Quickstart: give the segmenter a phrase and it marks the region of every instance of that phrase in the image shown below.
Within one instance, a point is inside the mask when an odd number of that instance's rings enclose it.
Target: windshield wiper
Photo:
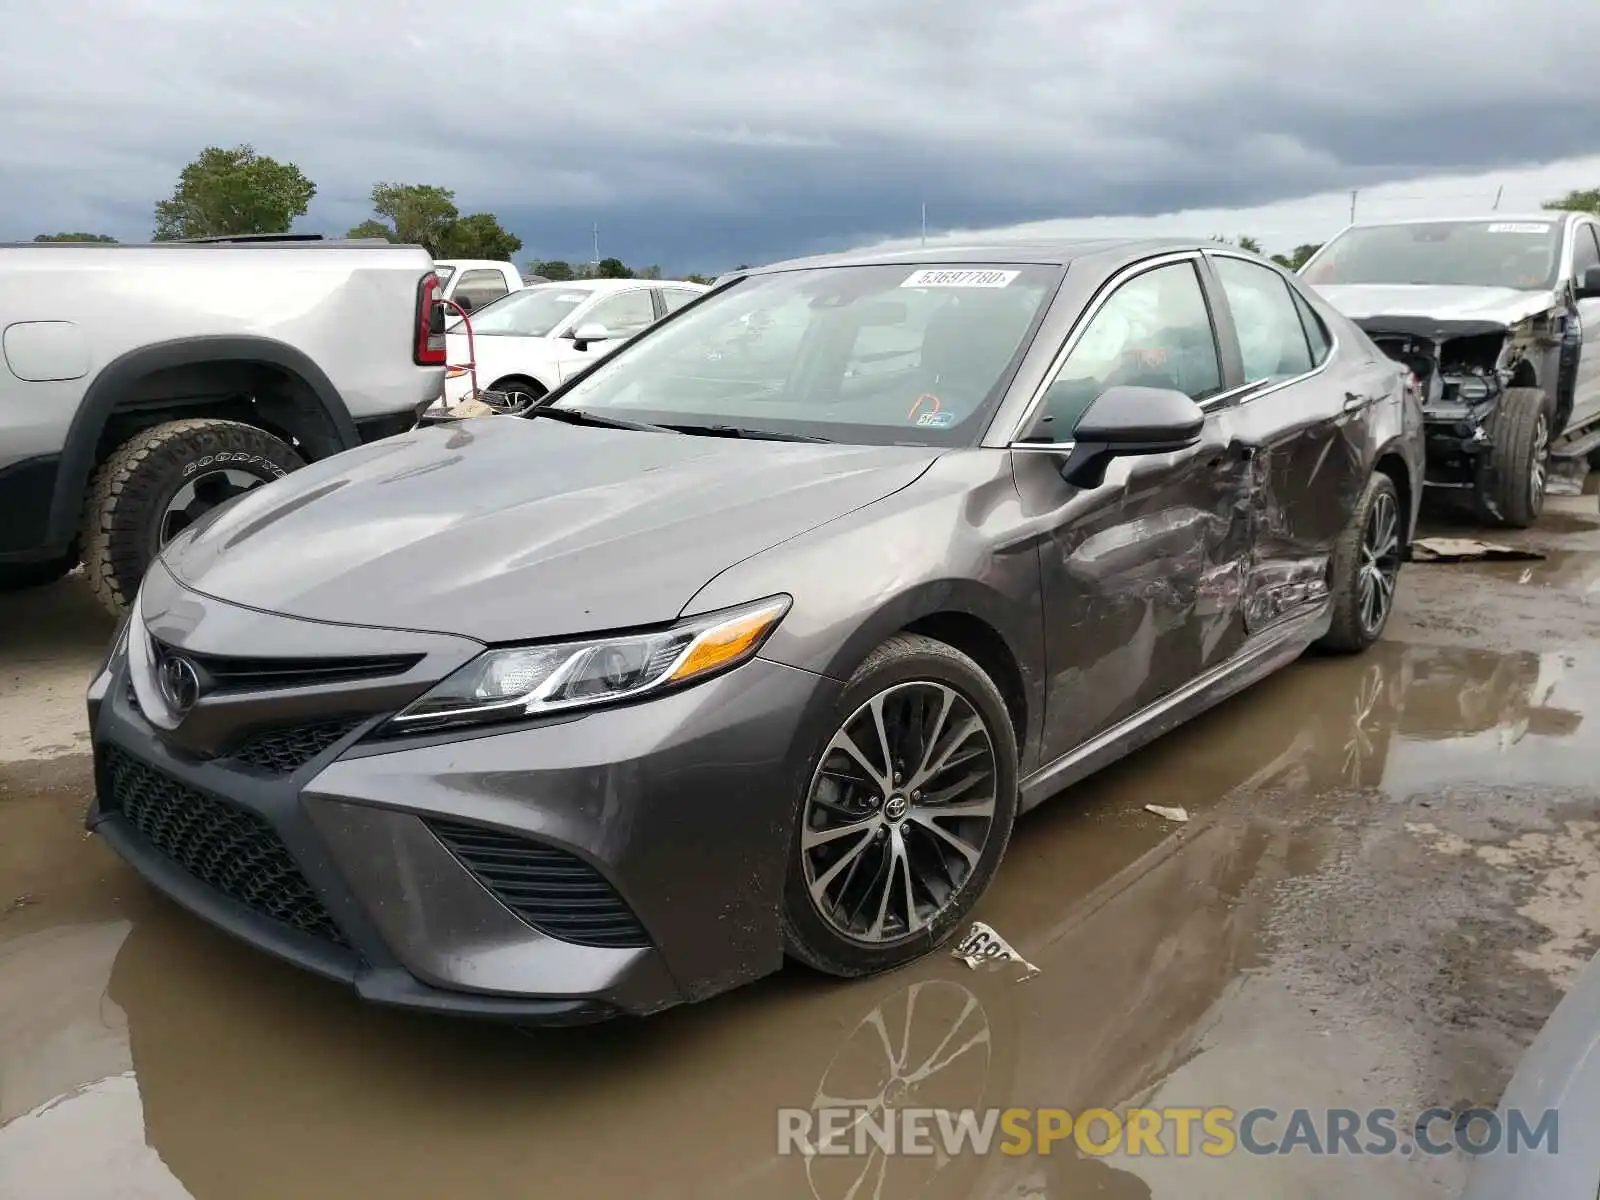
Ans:
[[[545,403],[524,410],[520,415],[527,417],[545,417],[571,424],[596,426],[647,432],[672,432],[668,427],[601,415],[589,410],[573,408],[555,408]]]
[[[711,436],[792,442],[831,443],[832,439],[814,435],[758,429],[720,424],[687,424],[673,423],[662,427],[693,436]]]

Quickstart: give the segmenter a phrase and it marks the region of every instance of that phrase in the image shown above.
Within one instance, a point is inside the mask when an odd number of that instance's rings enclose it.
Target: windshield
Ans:
[[[554,403],[656,424],[713,424],[859,443],[969,444],[982,430],[1061,277],[1058,267],[995,264],[909,265],[804,269],[748,277],[671,318],[601,364]]]
[[[578,307],[591,297],[592,292],[561,285],[542,285],[512,292],[479,309],[471,318],[474,336],[546,336]]]
[[[1540,222],[1450,221],[1353,228],[1335,238],[1303,272],[1307,282],[1316,285],[1372,284],[1377,285],[1446,285],[1541,290],[1554,287],[1558,273],[1561,227],[1558,221]]]

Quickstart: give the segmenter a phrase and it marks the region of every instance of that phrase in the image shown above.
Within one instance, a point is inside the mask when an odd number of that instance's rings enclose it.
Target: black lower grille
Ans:
[[[119,812],[154,848],[197,879],[269,919],[348,948],[348,942],[273,830],[259,817],[186,786],[111,746],[105,751],[107,790],[101,801],[108,812]]]
[[[596,947],[631,948],[647,946],[650,940],[631,911],[610,883],[588,863],[565,851],[500,831],[458,822],[428,821],[430,829],[490,892],[531,926],[553,937],[577,944]]]
[[[328,749],[363,723],[365,717],[331,719],[283,728],[265,730],[252,735],[225,756],[229,759],[270,775],[290,774]]]

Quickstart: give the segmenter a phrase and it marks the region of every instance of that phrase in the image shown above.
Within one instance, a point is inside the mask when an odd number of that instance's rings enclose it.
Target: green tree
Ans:
[[[39,234],[33,240],[39,243],[65,242],[74,243],[100,243],[115,244],[118,240],[108,235],[82,232],[63,232],[54,234]]]
[[[1545,201],[1543,205],[1544,209],[1575,211],[1600,215],[1600,188],[1575,189],[1556,199]]]
[[[398,242],[423,246],[436,258],[449,256],[444,252],[450,231],[460,216],[451,190],[431,185],[413,185],[385,182],[374,185],[371,194],[373,208],[378,217],[386,220],[391,239]],[[378,222],[368,221],[367,226],[374,226]]]
[[[708,286],[714,281],[714,277],[698,273],[691,273],[683,277],[685,281]]]
[[[1276,254],[1271,255],[1272,260],[1289,271],[1297,271],[1321,248],[1321,244],[1302,244],[1294,248],[1290,255]]]
[[[1248,236],[1240,236],[1237,243],[1239,248],[1248,252],[1257,254],[1261,254],[1261,244],[1255,239]]]
[[[659,265],[651,265],[646,267],[639,269],[637,273],[637,278],[648,280],[660,280],[662,277],[662,270]]]
[[[543,260],[529,263],[530,272],[556,282],[563,282],[572,280],[576,277],[576,273],[571,263],[564,260]]]
[[[231,148],[209,147],[183,169],[171,198],[156,203],[154,236],[158,240],[287,232],[295,219],[305,214],[317,188],[296,165],[259,155],[248,143]]]
[[[477,213],[459,219],[449,226],[444,237],[445,251],[440,257],[508,261],[523,245],[521,239],[503,228],[493,214]]]
[[[394,231],[387,225],[375,219],[370,219],[352,228],[347,232],[346,237],[352,239],[368,239],[379,238],[391,241],[395,240]]]
[[[612,256],[599,261],[595,267],[595,276],[601,278],[633,278],[635,273],[620,260]]]

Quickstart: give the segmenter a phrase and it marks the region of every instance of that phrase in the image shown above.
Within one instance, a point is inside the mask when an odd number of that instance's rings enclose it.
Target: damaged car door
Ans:
[[[1399,374],[1359,346],[1337,347],[1325,323],[1287,277],[1257,260],[1220,252],[1208,254],[1227,321],[1237,339],[1242,387],[1228,394],[1238,399],[1238,435],[1254,449],[1250,482],[1253,550],[1244,600],[1245,625],[1250,633],[1322,602],[1328,595],[1329,559],[1366,482],[1372,417],[1376,407],[1392,398]]]
[[[1045,530],[1040,549],[1048,684],[1043,760],[1052,760],[1186,684],[1233,653],[1244,639],[1238,601],[1248,551],[1244,463],[1233,442],[1230,410],[1208,413],[1197,444],[1180,451],[1113,459],[1097,486],[1079,488],[1063,481],[1060,460],[1048,454],[1014,454],[1014,476],[1026,510],[1038,515]],[[1071,442],[1088,407],[1120,385],[1178,391],[1201,403],[1221,393],[1226,377],[1199,270],[1199,254],[1139,265],[1112,283],[1069,341],[1022,441],[1058,445]]]

